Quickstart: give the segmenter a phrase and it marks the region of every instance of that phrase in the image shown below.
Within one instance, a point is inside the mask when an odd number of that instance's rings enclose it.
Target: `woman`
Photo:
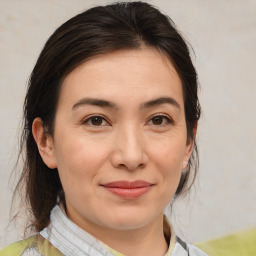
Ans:
[[[17,190],[25,183],[27,203],[33,217],[31,225],[36,234],[3,250],[0,255],[163,255],[206,255],[199,249],[180,240],[162,212],[171,199],[187,191],[190,187],[188,181],[189,175],[194,180],[197,168],[196,144],[195,140],[198,120],[200,116],[200,107],[197,95],[197,75],[190,58],[187,46],[170,19],[148,4],[140,2],[129,2],[96,7],[88,10],[74,17],[59,27],[49,39],[41,53],[31,75],[24,107],[24,123],[23,141],[26,153],[24,168]]]

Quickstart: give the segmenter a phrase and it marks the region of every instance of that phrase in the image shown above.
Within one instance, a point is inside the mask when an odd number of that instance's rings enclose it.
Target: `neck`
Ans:
[[[163,227],[163,213],[157,217],[157,218],[147,225],[137,229],[125,230],[116,230],[105,228],[100,227],[102,226],[89,225],[92,224],[87,222],[86,228],[84,226],[85,232],[86,231],[104,243],[111,248],[127,256],[141,255],[154,256],[162,256],[166,253],[168,249],[168,245],[165,239]]]
[[[100,239],[102,241],[110,247],[115,250],[122,253],[127,256],[141,255],[154,256],[162,256],[166,253],[168,249],[168,245],[165,239],[163,228],[163,216],[161,216],[160,220],[158,220],[154,223],[142,228],[134,230],[116,231],[107,231],[107,235],[103,233]]]

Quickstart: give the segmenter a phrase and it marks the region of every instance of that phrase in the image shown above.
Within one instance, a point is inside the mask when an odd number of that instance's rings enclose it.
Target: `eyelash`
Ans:
[[[105,117],[98,115],[93,115],[88,117],[82,121],[82,124],[89,125],[95,127],[109,126],[110,125],[108,121],[107,121]],[[162,127],[163,126],[165,126],[169,124],[173,124],[174,123],[173,119],[168,116],[160,114],[159,114],[150,118],[148,122],[146,123],[151,123],[150,125]],[[165,122],[163,125],[162,123],[158,124],[154,124],[153,122],[154,118],[156,122],[157,121],[156,118],[160,118],[160,122],[161,121],[165,120]],[[92,121],[94,118],[98,118],[99,119],[98,121],[100,122],[99,125],[96,125],[92,123]],[[97,123],[97,119],[93,121],[96,121]],[[101,124],[105,122],[105,124]]]
[[[156,115],[150,118],[148,122],[150,122],[153,124],[149,124],[151,125],[163,127],[161,126],[165,126],[169,124],[173,124],[174,123],[172,118],[171,118],[168,116],[160,114]],[[154,118],[161,118],[163,122],[164,119],[165,121],[165,123],[164,124],[160,123],[162,124],[157,124],[152,123],[153,121]]]
[[[89,125],[95,127],[99,127],[109,125],[109,123],[103,116],[97,115],[92,115],[94,116],[90,116],[83,120],[82,123],[82,124]],[[105,125],[99,124],[101,125],[96,125],[92,124],[92,122],[93,118],[97,118],[101,120],[101,121],[106,123]]]

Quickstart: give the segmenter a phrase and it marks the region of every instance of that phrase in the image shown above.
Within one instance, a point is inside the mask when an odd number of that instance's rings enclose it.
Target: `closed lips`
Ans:
[[[146,187],[154,185],[150,183],[142,180],[138,180],[136,181],[131,181],[133,182],[125,181],[117,181],[104,184],[102,186],[110,188],[117,188],[130,189]]]
[[[116,196],[117,196],[123,199],[130,199],[128,200],[136,199],[140,197],[149,191],[154,184],[152,184],[148,182],[140,180],[138,180],[136,181],[131,182],[127,181],[118,181],[112,182],[102,185],[105,189]]]

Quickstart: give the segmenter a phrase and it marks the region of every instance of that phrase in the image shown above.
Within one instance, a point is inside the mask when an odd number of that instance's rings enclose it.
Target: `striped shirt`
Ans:
[[[44,229],[41,232],[26,239],[13,244],[0,251],[0,256],[14,256],[18,255],[25,256],[100,256],[123,256],[125,255],[111,248],[79,227],[68,218],[61,206],[56,205],[51,212],[50,220],[50,224]],[[169,246],[168,250],[164,256],[208,256],[194,245],[187,244],[177,237],[175,235],[171,228],[167,218],[165,218],[164,227],[165,237],[168,237],[169,241]]]

